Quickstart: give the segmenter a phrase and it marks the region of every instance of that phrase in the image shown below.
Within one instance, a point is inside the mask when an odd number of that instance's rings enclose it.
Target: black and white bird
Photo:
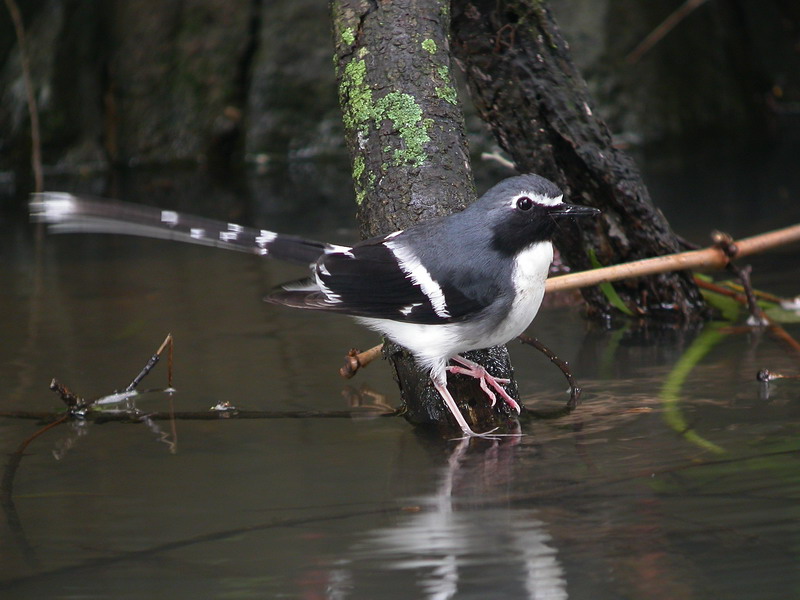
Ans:
[[[468,425],[446,385],[448,371],[479,378],[481,386],[494,405],[496,394],[519,413],[520,407],[501,385],[509,381],[491,376],[484,368],[460,355],[466,351],[504,344],[526,330],[540,308],[553,255],[552,241],[560,219],[598,214],[598,209],[565,203],[558,187],[545,178],[531,174],[504,179],[463,211],[344,247],[138,205],[88,199],[70,194],[48,192],[34,196],[30,204],[32,219],[48,223],[53,233],[118,233],[169,239],[244,251],[310,266],[309,278],[284,285],[266,299],[272,302],[293,307],[346,314],[408,349],[421,367],[429,371],[432,382],[465,435],[478,436]]]

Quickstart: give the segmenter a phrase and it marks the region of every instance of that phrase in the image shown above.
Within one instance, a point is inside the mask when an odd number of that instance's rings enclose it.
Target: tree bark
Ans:
[[[451,78],[449,38],[449,0],[396,0],[392,1],[331,0],[335,50],[335,64],[347,146],[351,153],[359,223],[363,238],[383,234],[460,210],[476,199],[460,104]],[[456,430],[426,372],[419,371],[408,353],[390,343],[383,352],[393,364],[408,419],[417,424],[437,424],[449,434]],[[500,401],[493,411],[476,381],[451,375],[451,389],[467,420],[477,432],[498,426],[505,413]],[[470,355],[499,377],[511,377],[511,366],[504,348]],[[510,393],[516,396],[516,386],[512,384]]]
[[[597,207],[604,212],[597,226],[571,227],[571,231],[555,240],[560,251],[573,268],[583,270],[593,267],[589,252],[592,248],[601,264],[608,265],[680,251],[680,244],[661,212],[653,204],[634,162],[621,150],[614,147],[607,126],[594,114],[586,85],[573,63],[566,44],[545,2],[530,0],[475,0],[455,2],[452,26],[454,55],[464,68],[475,104],[504,150],[510,154],[521,172],[535,172],[556,182],[572,201]],[[668,273],[616,284],[616,290],[635,314],[687,321],[705,314],[705,305],[689,273]],[[582,290],[592,315],[605,316],[614,310],[597,287]]]

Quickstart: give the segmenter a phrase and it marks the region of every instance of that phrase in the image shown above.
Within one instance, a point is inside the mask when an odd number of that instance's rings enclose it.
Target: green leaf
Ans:
[[[633,312],[623,301],[610,282],[602,282],[598,286],[610,304],[628,316],[634,316]],[[594,249],[590,247],[588,254],[592,267],[596,269],[604,267],[597,258]]]
[[[708,304],[719,311],[723,321],[732,322],[738,319],[743,307],[738,301],[729,296],[705,289],[701,289],[701,293]]]
[[[790,310],[785,309],[778,305],[774,304],[764,310],[768,317],[778,323],[800,323],[800,311]]]

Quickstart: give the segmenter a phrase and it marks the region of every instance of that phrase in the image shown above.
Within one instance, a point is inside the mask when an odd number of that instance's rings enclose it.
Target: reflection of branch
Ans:
[[[31,163],[34,176],[35,192],[40,193],[44,190],[41,154],[41,139],[38,112],[30,71],[30,63],[23,20],[15,0],[4,0],[14,25],[20,54],[20,61],[30,119],[31,139]]]
[[[0,590],[10,589],[28,583],[60,576],[75,576],[85,571],[94,571],[113,565],[138,560],[152,560],[164,553],[201,544],[223,541],[253,533],[275,529],[296,527],[301,528],[308,525],[362,518],[366,516],[379,515],[401,515],[403,508],[382,508],[371,508],[333,515],[275,519],[264,523],[223,530],[213,531],[186,538],[166,542],[138,550],[123,551],[98,557],[93,557],[86,561],[4,581],[0,581]]]
[[[5,512],[8,525],[27,562],[35,567],[38,562],[34,551],[28,541],[18,515],[13,498],[13,487],[15,476],[28,445],[35,439],[49,430],[63,423],[68,419],[68,415],[63,415],[58,419],[41,428],[22,442],[14,453],[10,455],[3,473],[2,481],[0,483],[0,504]]]

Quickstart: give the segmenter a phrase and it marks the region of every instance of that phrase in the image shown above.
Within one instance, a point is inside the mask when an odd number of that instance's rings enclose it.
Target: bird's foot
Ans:
[[[480,433],[473,431],[460,412],[455,401],[446,386],[446,383],[432,379],[434,386],[440,394],[449,410],[455,419],[462,431],[463,435],[460,440],[472,438],[493,439],[498,439],[501,437],[520,437],[523,433],[494,433],[498,428],[492,429],[486,432]]]
[[[469,376],[479,380],[481,388],[491,401],[491,406],[494,406],[496,402],[496,394],[488,387],[491,386],[499,394],[506,404],[519,414],[521,411],[519,404],[506,391],[501,384],[506,384],[510,383],[510,379],[502,378],[497,378],[488,373],[484,367],[474,362],[457,355],[452,358],[453,361],[457,362],[462,366],[448,366],[447,370],[452,373],[460,374]]]

